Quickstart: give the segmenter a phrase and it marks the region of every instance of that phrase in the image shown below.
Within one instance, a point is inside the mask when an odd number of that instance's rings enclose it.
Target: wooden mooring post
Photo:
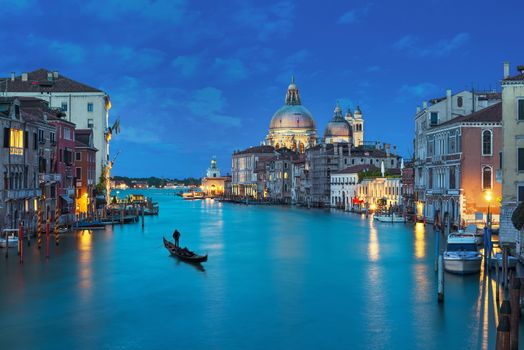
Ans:
[[[511,325],[511,308],[509,300],[504,300],[500,307],[499,319],[499,323],[497,327],[496,350],[510,350]]]
[[[444,273],[443,260],[443,256],[439,254],[438,261],[438,302],[440,303],[444,302]]]
[[[438,228],[438,226],[436,226],[435,233],[435,261],[434,266],[436,273],[438,270],[438,262],[440,249],[439,242],[440,236],[440,232]]]
[[[510,319],[510,346],[511,350],[519,350],[519,333],[520,311],[520,292],[521,284],[520,279],[515,276],[513,272],[512,277],[510,295],[511,309],[512,311]]]
[[[142,229],[144,226],[144,207],[142,204],[141,209],[141,217]]]

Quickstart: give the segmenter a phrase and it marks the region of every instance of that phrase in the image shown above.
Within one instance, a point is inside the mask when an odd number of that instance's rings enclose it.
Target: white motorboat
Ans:
[[[448,236],[446,249],[443,254],[444,268],[448,272],[460,274],[471,274],[480,272],[482,261],[482,256],[479,252],[476,239],[473,234],[465,233],[461,234],[453,233]]]
[[[16,229],[4,229],[0,238],[0,247],[4,248],[6,247],[10,248],[14,248],[18,247],[19,238],[18,237],[18,230]]]
[[[402,223],[405,222],[404,217],[402,216],[397,216],[399,215],[392,213],[394,214],[376,214],[374,215],[374,219],[380,222],[398,223]]]

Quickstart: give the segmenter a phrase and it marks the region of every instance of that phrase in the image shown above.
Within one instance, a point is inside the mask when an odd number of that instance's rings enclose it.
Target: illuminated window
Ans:
[[[484,190],[491,189],[492,187],[492,172],[491,167],[486,166],[486,167],[483,168],[482,173],[482,182],[483,188]]]
[[[24,141],[24,132],[21,130],[11,128],[9,134],[9,144],[10,154],[15,155],[23,155]]]

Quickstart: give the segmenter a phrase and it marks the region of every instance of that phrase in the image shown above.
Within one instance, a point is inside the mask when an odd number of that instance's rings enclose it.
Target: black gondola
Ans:
[[[164,245],[169,252],[174,256],[184,261],[194,263],[199,263],[207,261],[208,255],[199,255],[191,251],[186,248],[180,248],[175,246],[174,244],[163,237]]]

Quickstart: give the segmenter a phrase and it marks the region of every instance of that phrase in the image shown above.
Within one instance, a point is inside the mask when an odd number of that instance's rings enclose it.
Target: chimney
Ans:
[[[58,71],[53,71],[53,78],[56,79],[60,76],[59,75]]]
[[[427,101],[423,101],[422,105],[424,110],[425,109],[428,107]]]
[[[22,73],[21,80],[24,81],[28,81],[28,73]]]
[[[416,113],[418,114],[421,110],[420,106],[417,106],[416,109]]]
[[[517,65],[517,70],[522,74],[524,74],[524,65],[519,65],[518,67]]]
[[[53,73],[51,72],[47,72],[47,79],[48,81],[52,81],[53,79]]]
[[[509,77],[509,72],[510,68],[509,66],[509,62],[504,62],[504,79],[510,78]]]
[[[15,81],[15,72],[11,72],[11,81]]]
[[[446,100],[447,116],[447,120],[449,120],[453,118],[452,111],[452,91],[453,90],[450,89],[446,90]]]
[[[390,144],[385,144],[385,149],[387,157],[391,156],[390,155]]]

